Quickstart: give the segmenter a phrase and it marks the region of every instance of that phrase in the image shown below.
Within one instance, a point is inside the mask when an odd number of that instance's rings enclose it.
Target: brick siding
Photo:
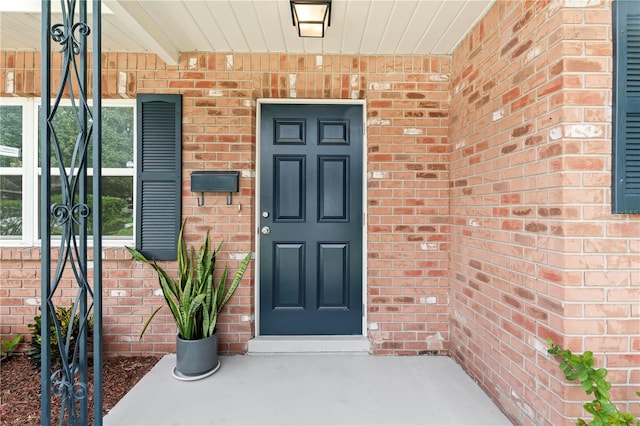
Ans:
[[[611,215],[611,12],[608,4],[580,2],[513,2],[498,2],[453,54],[451,117],[451,353],[502,407],[516,424],[547,425],[573,424],[586,397],[579,387],[567,387],[555,360],[546,355],[546,337],[577,351],[593,350],[599,365],[609,368],[614,400],[635,400],[634,391],[640,388],[638,337],[640,330],[640,257],[639,253],[640,216]],[[639,413],[637,403],[620,406]]]
[[[183,97],[183,216],[188,220],[187,241],[197,245],[207,228],[215,242],[223,238],[231,267],[237,266],[237,255],[252,250],[255,244],[254,213],[256,138],[255,132],[256,98],[367,99],[367,104],[369,289],[368,308],[370,335],[375,354],[414,354],[447,350],[448,336],[448,110],[450,58],[413,56],[367,57],[264,54],[183,53],[178,66],[168,66],[152,54],[104,53],[103,58],[103,98],[134,98],[137,93],[181,93]],[[103,264],[105,350],[109,353],[173,352],[175,331],[167,310],[157,316],[141,341],[137,338],[145,319],[163,300],[157,293],[157,281],[149,269],[132,261],[124,249],[104,249]],[[2,248],[3,308],[2,335],[28,334],[27,325],[37,312],[39,287],[39,249]],[[251,268],[219,321],[221,351],[232,353],[246,352],[246,343],[254,334],[254,282]],[[227,207],[225,197],[208,196],[204,207],[197,207],[196,195],[189,191],[189,173],[198,170],[242,170],[240,192]],[[12,73],[12,92],[3,96],[36,96],[39,91],[39,55],[27,52],[2,52],[2,87],[6,88],[7,75]]]

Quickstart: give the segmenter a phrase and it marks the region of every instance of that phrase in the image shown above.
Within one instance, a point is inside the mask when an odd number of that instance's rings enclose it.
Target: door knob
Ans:
[[[261,233],[265,235],[271,234],[270,233],[271,231],[269,227],[267,226],[265,226],[261,228]]]

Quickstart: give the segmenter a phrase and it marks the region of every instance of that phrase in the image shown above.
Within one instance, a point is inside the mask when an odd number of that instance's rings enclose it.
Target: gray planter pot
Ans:
[[[179,379],[183,378],[186,380],[195,380],[206,377],[215,372],[219,365],[217,332],[214,335],[200,340],[182,340],[178,334],[176,349],[177,356],[176,367],[174,371],[174,376]]]

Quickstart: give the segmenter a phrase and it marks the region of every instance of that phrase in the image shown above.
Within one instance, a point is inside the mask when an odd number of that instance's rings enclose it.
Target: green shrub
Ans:
[[[22,200],[1,199],[0,202],[0,235],[6,236],[15,235],[21,235],[22,231]]]
[[[71,351],[73,353],[73,348],[79,334],[80,324],[80,319],[75,315],[72,326],[71,324],[72,308],[57,307],[55,312],[60,328],[60,337],[57,333],[52,316],[50,320],[50,358],[52,368],[60,366],[62,362],[60,347],[65,345],[67,336],[71,325]],[[31,348],[27,353],[31,362],[36,368],[40,369],[41,365],[42,351],[42,336],[41,315],[34,316],[34,323],[28,326],[32,334],[32,338],[29,344]],[[91,342],[93,333],[93,315],[89,315],[88,341]],[[72,353],[68,355],[67,363],[72,361]]]

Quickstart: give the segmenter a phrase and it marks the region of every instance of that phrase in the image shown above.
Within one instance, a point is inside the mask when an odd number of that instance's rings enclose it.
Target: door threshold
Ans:
[[[370,354],[370,343],[368,338],[364,336],[323,335],[321,336],[258,336],[248,341],[248,354],[305,353],[331,353]]]

